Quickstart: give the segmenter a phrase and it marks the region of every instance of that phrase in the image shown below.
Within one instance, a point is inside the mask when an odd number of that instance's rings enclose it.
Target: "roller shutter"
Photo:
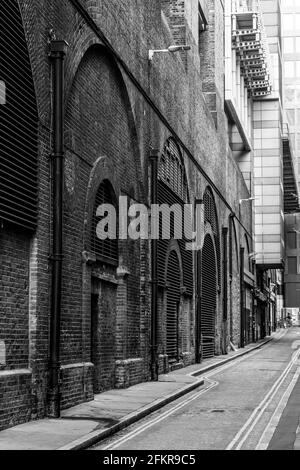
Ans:
[[[202,283],[201,306],[201,323],[202,345],[202,357],[205,359],[214,356],[215,348],[215,324],[216,302],[216,294],[217,290],[216,281],[216,264],[215,253],[212,239],[210,235],[206,235],[202,251],[202,268],[201,273]]]
[[[105,179],[100,185],[97,192],[95,199],[93,215],[91,227],[91,250],[96,256],[97,260],[105,262],[116,265],[118,264],[118,241],[117,236],[113,239],[109,238],[102,240],[98,238],[96,233],[97,225],[101,219],[101,217],[97,217],[96,214],[98,207],[103,204],[109,204],[115,207],[116,211],[116,222],[118,218],[118,214],[116,201],[114,193],[110,183]],[[116,235],[118,234],[118,224],[116,223]]]
[[[0,220],[29,230],[35,230],[37,221],[37,158],[38,136],[38,114],[30,61],[18,2],[13,0],[0,1],[0,80],[6,83],[6,104],[0,106]]]
[[[178,257],[175,251],[171,251],[168,259],[167,276],[167,297],[166,320],[166,350],[169,360],[178,360],[178,316],[180,297],[180,269]]]
[[[203,197],[203,201],[205,213],[204,220],[210,224],[213,232],[217,258],[216,263],[217,261],[217,277],[218,283],[220,286],[220,272],[221,274],[220,265],[220,246],[219,233],[217,213],[214,199],[211,190],[207,189]]]
[[[183,281],[189,295],[193,295],[193,260],[191,251],[186,250],[186,244],[188,241],[184,236],[184,225],[182,220],[182,228],[183,238],[177,241],[179,245],[183,264]],[[158,280],[160,285],[164,287],[165,281],[165,265],[167,252],[170,240],[162,240],[162,220],[160,220],[160,234],[158,244]],[[168,204],[170,207],[174,204],[179,204],[183,206],[182,200],[173,192],[170,189],[163,181],[159,181],[158,186],[158,200],[159,204]],[[170,229],[171,240],[174,236],[174,221],[171,217],[171,231]]]

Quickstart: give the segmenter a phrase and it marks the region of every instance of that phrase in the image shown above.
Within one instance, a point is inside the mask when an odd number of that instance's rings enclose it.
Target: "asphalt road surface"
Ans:
[[[117,434],[93,447],[93,450],[216,450],[226,449],[230,450],[247,449],[292,449],[299,429],[299,420],[300,410],[299,406],[300,368],[300,328],[293,327],[283,331],[277,338],[262,348],[214,370],[206,374],[204,386],[185,396]]]

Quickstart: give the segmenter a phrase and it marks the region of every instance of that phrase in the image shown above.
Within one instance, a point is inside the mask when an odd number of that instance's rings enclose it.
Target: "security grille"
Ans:
[[[206,235],[202,251],[202,265],[201,274],[202,284],[201,307],[201,323],[202,345],[202,357],[205,359],[213,356],[215,351],[214,347],[215,339],[215,323],[216,301],[216,266],[215,253],[212,239],[210,235]]]
[[[36,99],[29,56],[19,7],[17,0],[0,1],[0,80],[4,82],[6,87],[6,104],[0,105],[0,220],[16,225],[29,230],[35,230],[37,221],[37,164],[38,118]]]
[[[116,200],[113,190],[109,181],[105,180],[100,185],[97,192],[95,200],[92,223],[91,230],[91,250],[96,256],[97,260],[113,264],[118,264],[118,241],[117,237],[118,233],[118,214]],[[116,209],[116,227],[115,233],[108,233],[108,237],[104,241],[97,236],[97,226],[100,221],[107,216],[106,212],[103,217],[97,217],[96,215],[98,207],[103,204],[110,204]]]
[[[180,298],[180,269],[178,257],[175,251],[171,251],[168,259],[167,276],[167,297],[166,320],[166,350],[169,360],[178,360],[178,313]]]
[[[175,204],[179,204],[182,208],[187,199],[187,187],[184,169],[179,150],[173,139],[169,139],[166,144],[161,158],[159,170],[158,193],[158,204],[166,204],[170,207]],[[193,294],[193,265],[192,252],[185,249],[187,241],[184,235],[184,220],[182,216],[182,220],[176,223],[181,224],[182,238],[177,240],[180,248],[183,266],[183,281],[189,295]],[[160,215],[158,250],[158,281],[161,286],[165,286],[165,265],[167,252],[170,240],[169,239],[163,240],[163,227],[162,218]],[[173,239],[175,235],[175,221],[173,216],[171,216],[170,231],[170,239]]]
[[[168,139],[165,145],[164,150],[161,157],[159,169],[159,178],[183,201],[185,201],[187,196],[187,187],[184,168],[181,158],[179,150],[176,143],[173,139]]]
[[[210,189],[206,189],[203,198],[204,209],[205,217],[204,215],[205,222],[210,224],[213,232],[216,250],[217,260],[217,277],[219,286],[220,284],[220,246],[219,233],[217,213],[214,199],[212,193]]]

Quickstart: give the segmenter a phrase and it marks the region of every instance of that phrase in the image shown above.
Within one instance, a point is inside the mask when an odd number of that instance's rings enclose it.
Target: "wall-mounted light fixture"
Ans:
[[[191,46],[189,45],[172,45],[165,49],[149,50],[148,54],[148,58],[150,62],[152,61],[154,54],[159,53],[172,53],[180,51],[186,51],[191,49]]]
[[[239,204],[241,204],[243,202],[252,201],[256,199],[255,197],[249,197],[251,198],[241,199],[239,200]]]

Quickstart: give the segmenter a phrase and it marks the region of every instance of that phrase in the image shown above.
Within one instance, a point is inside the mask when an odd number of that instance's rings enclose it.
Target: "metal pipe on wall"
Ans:
[[[158,350],[157,339],[158,295],[157,290],[158,286],[157,267],[157,254],[158,250],[157,245],[157,241],[155,237],[151,237],[151,380],[158,381]],[[153,148],[150,153],[151,175],[151,205],[158,203],[158,191],[157,187],[158,175],[158,170],[159,150]],[[151,229],[152,231],[153,222],[159,225],[159,219],[157,220],[151,222]]]
[[[61,40],[52,40],[50,44],[50,58],[52,62],[53,70],[53,151],[52,155],[53,183],[52,215],[53,219],[52,241],[52,275],[51,298],[50,337],[50,362],[49,367],[50,371],[49,380],[48,407],[48,416],[55,418],[60,417],[60,327],[61,305],[62,273],[63,249],[63,201],[64,135],[64,69],[63,65],[64,57],[66,53],[67,43]]]
[[[222,353],[227,355],[227,349],[228,343],[227,345],[228,339],[227,341],[228,335],[227,327],[228,313],[228,230],[227,226],[222,228],[223,248],[223,342],[222,349],[223,349]]]
[[[245,327],[245,314],[244,283],[244,253],[245,249],[244,247],[240,247],[240,347],[243,348],[245,347],[245,339],[244,335]]]

